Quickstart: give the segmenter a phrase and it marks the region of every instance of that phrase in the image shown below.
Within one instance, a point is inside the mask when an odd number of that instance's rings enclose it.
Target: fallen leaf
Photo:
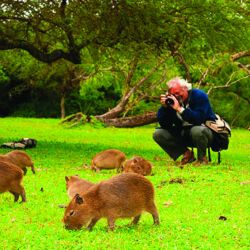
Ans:
[[[246,180],[248,181],[241,182],[240,185],[249,185],[250,184],[250,180]]]
[[[184,182],[184,180],[180,178],[173,178],[169,180],[169,184],[178,183],[183,184]]]
[[[164,203],[163,205],[166,207],[170,207],[169,206],[173,205],[173,204],[172,200],[170,200],[165,202]]]

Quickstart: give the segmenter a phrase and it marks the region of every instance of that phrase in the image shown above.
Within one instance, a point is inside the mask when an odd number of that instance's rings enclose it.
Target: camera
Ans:
[[[172,106],[174,103],[173,99],[169,98],[168,97],[165,101],[165,104],[168,106]]]

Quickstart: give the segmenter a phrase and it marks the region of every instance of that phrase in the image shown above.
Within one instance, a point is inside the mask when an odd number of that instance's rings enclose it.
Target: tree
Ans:
[[[100,68],[100,58],[105,57],[109,65],[113,65],[112,58],[107,55],[114,53],[119,49],[124,59],[123,52],[130,51],[128,58],[123,60],[131,65],[127,73],[127,80],[123,81],[123,96],[118,104],[109,112],[99,115],[101,119],[112,119],[124,113],[135,95],[139,96],[144,84],[149,91],[149,84],[155,82],[147,79],[138,87],[139,78],[144,79],[150,71],[156,67],[159,58],[167,56],[167,60],[172,62],[178,73],[193,82],[204,83],[208,74],[201,72],[197,73],[196,69],[203,69],[202,65],[208,61],[212,62],[215,55],[227,53],[233,55],[241,51],[249,50],[249,6],[244,2],[219,0],[213,1],[204,0],[188,1],[153,1],[111,0],[55,1],[9,1],[5,0],[0,3],[0,36],[0,50],[19,49],[28,51],[32,56],[41,61],[49,63],[62,59],[78,64],[87,65],[90,54],[96,69]],[[138,47],[141,54],[155,56],[155,64],[143,72],[139,67],[143,61],[144,57],[138,57]],[[126,81],[131,82],[129,89]],[[142,77],[135,78],[137,74]],[[128,80],[134,77],[133,81]]]

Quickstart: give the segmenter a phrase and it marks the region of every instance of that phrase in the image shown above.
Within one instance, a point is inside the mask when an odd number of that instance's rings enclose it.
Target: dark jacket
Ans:
[[[201,90],[197,89],[192,89],[189,93],[188,102],[181,116],[183,120],[193,125],[200,125],[208,120],[215,120],[216,118],[214,113],[211,107],[207,94]],[[158,111],[157,118],[158,116],[158,121],[161,127],[167,129],[171,132],[177,133],[182,130],[183,125],[183,121],[177,116],[177,112],[170,107],[162,107]]]

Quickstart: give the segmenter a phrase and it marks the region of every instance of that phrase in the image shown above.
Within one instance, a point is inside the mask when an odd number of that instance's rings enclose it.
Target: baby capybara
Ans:
[[[126,160],[122,168],[123,168],[123,172],[127,173],[130,172],[138,173],[138,174],[146,176],[147,175],[151,175],[152,170],[152,166],[150,162],[141,157],[137,156],[129,160]]]
[[[26,152],[18,150],[16,150],[9,152],[4,155],[0,155],[0,159],[6,161],[8,161],[19,167],[23,170],[24,174],[25,176],[27,171],[26,167],[31,167],[32,172],[35,174],[34,164],[33,163],[30,157]]]
[[[111,179],[103,181],[93,186],[85,193],[76,194],[69,204],[66,208],[63,221],[67,229],[80,229],[85,224],[90,231],[100,218],[107,218],[109,229],[113,230],[115,226],[115,222],[117,218],[128,218],[133,217],[132,224],[137,224],[143,211],[147,211],[153,215],[154,224],[159,224],[159,219],[157,209],[154,202],[154,190],[153,186],[149,180],[142,176],[134,173],[125,173],[112,177]]]
[[[78,192],[78,194],[86,191],[95,184],[86,180],[79,178],[81,177],[75,176],[69,176],[71,177],[65,176],[66,184],[66,188],[68,195],[70,198],[71,200]]]
[[[20,168],[9,162],[3,161],[0,160],[0,193],[3,193],[8,191],[14,195],[14,201],[17,202],[20,194],[22,198],[22,202],[26,202],[26,198],[25,191],[21,183],[23,176],[23,172]]]
[[[126,158],[124,153],[119,150],[115,149],[109,149],[98,153],[93,157],[91,165],[91,169],[97,171],[101,170],[102,169],[115,169],[119,170],[121,167]]]

